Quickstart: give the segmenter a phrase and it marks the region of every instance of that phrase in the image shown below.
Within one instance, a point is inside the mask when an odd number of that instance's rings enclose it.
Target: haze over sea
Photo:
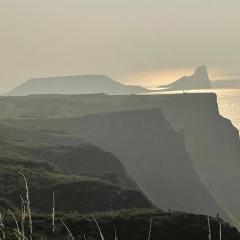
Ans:
[[[219,110],[222,115],[227,118],[231,120],[234,126],[238,128],[239,131],[240,129],[240,89],[226,89],[222,90],[211,90],[217,93],[218,98]]]

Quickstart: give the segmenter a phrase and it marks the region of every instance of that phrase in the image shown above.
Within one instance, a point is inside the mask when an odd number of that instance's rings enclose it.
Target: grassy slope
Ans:
[[[50,211],[52,202],[51,198],[53,191],[59,199],[59,205],[62,211],[74,211],[85,212],[117,210],[140,207],[154,207],[141,192],[131,187],[131,183],[125,183],[124,175],[121,180],[126,184],[119,184],[119,182],[113,182],[111,178],[104,177],[100,175],[93,174],[81,174],[83,175],[66,174],[60,171],[43,161],[43,154],[41,157],[41,162],[32,161],[36,158],[36,151],[40,154],[42,154],[41,149],[34,148],[34,149],[7,144],[2,142],[0,156],[0,195],[2,206],[18,207],[20,203],[20,195],[23,195],[25,190],[24,182],[18,171],[23,173],[27,177],[32,198],[33,204],[33,209],[40,211]],[[44,151],[46,155],[54,155],[48,147],[48,152]],[[107,161],[107,165],[111,161]],[[110,159],[114,161],[117,159]],[[101,153],[100,149],[97,150]]]

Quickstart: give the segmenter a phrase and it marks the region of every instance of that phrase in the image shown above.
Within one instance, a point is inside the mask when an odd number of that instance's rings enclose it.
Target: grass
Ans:
[[[8,212],[12,218],[12,219],[14,223],[15,227],[10,228],[11,234],[18,240],[32,240],[33,232],[33,226],[31,206],[29,190],[28,183],[26,176],[21,172],[17,173],[24,179],[25,187],[25,194],[24,199],[21,195],[20,197],[21,201],[21,212],[14,213],[12,210],[8,209]],[[51,218],[52,226],[52,232],[54,235],[56,226],[55,225],[55,195],[53,192],[52,199],[52,205],[53,203],[52,210]],[[0,240],[3,240],[8,239],[7,235],[5,232],[6,228],[4,224],[4,220],[1,213],[0,214],[0,231],[2,235],[0,238]],[[103,233],[99,224],[96,218],[95,219],[94,215],[91,216],[98,230],[99,236],[101,240],[105,240]],[[76,239],[69,228],[66,224],[61,218],[60,220],[61,224],[63,225],[67,232],[71,240],[75,240]],[[152,219],[150,219],[150,224],[148,236],[147,240],[151,240]],[[114,226],[114,240],[118,240],[116,228]],[[84,233],[82,238],[87,239],[86,235]],[[40,237],[39,239],[41,240],[44,238]],[[20,218],[20,222],[19,224],[19,220]]]
[[[175,231],[178,232],[185,231],[185,234],[193,235],[193,237],[185,238],[183,239],[220,240],[224,239],[222,232],[222,223],[220,219],[216,221],[210,217],[202,216],[191,219],[192,214],[169,213],[153,210],[154,209],[147,211],[142,209],[133,211],[128,210],[121,213],[121,215],[117,212],[102,214],[95,214],[85,218],[83,215],[79,215],[82,217],[81,224],[78,225],[79,221],[78,215],[72,214],[70,220],[70,214],[69,216],[56,213],[56,201],[54,192],[52,195],[52,212],[44,216],[38,216],[32,215],[29,189],[27,179],[23,173],[19,172],[19,176],[23,178],[25,186],[25,192],[24,196],[20,196],[21,202],[21,208],[15,211],[7,210],[4,215],[0,214],[0,240],[14,240],[44,240],[57,239],[61,240],[65,239],[78,240],[82,239],[85,240],[91,239],[106,240],[124,240],[133,239],[130,234],[131,228],[136,228],[136,233],[141,230],[146,233],[138,235],[142,238],[136,237],[136,239],[150,240],[157,239],[168,239],[171,233]],[[202,231],[202,235],[197,238],[197,234],[191,232],[191,223],[194,221],[200,222],[199,227],[206,230]],[[106,234],[106,221],[109,215],[118,221],[113,222],[107,227],[112,230]],[[179,221],[175,218],[170,219],[171,225],[166,225],[166,220],[169,214],[171,214],[182,217]],[[163,238],[156,238],[156,231],[162,231]],[[135,219],[134,224],[127,227],[128,223],[132,218]],[[130,238],[126,238],[122,237],[123,230]],[[122,228],[119,224],[119,222],[125,222],[124,230]],[[148,221],[140,222],[140,221],[144,215]],[[161,224],[161,230],[157,230],[156,225]],[[161,212],[161,219],[158,218],[160,212]],[[47,229],[51,229],[51,233],[46,230]],[[101,226],[100,224],[98,219],[101,219]],[[85,225],[92,225],[90,228]],[[33,230],[39,229],[36,233]],[[175,239],[182,239],[180,236]],[[238,239],[236,238],[229,238],[229,240],[234,239]],[[166,236],[164,231],[168,232]],[[201,226],[202,223],[206,226]],[[223,227],[226,231],[226,226]],[[180,223],[174,223],[174,221],[178,222]]]

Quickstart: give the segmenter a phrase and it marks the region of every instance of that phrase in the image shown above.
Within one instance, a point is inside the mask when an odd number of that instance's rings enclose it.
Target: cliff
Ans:
[[[240,191],[239,186],[240,166],[239,168],[240,150],[239,131],[232,125],[230,121],[224,118],[219,114],[216,94],[209,93],[179,94],[147,96],[138,96],[134,95],[126,96],[86,95],[65,96],[57,95],[18,97],[14,97],[0,98],[3,102],[1,110],[1,117],[5,118],[11,114],[19,119],[22,113],[32,115],[32,118],[36,118],[40,115],[36,110],[37,106],[43,110],[41,114],[48,118],[62,117],[67,118],[106,112],[136,109],[147,109],[160,108],[163,112],[165,117],[176,131],[180,131],[185,143],[186,149],[199,176],[211,192],[226,209],[234,216],[240,219],[239,205],[238,200]],[[51,120],[32,119],[24,119],[23,121],[19,120],[11,121],[7,120],[4,124],[30,129],[51,129],[55,127],[54,121],[50,124]]]
[[[124,164],[130,175],[153,202],[159,207],[163,209],[167,209],[171,208],[190,212],[207,213],[215,215],[219,212],[224,213],[198,177],[187,153],[183,142],[177,133],[166,120],[162,112],[158,109],[124,111],[93,115],[77,118],[70,119],[48,120],[42,122],[42,127],[50,129],[61,129],[66,132],[80,136],[116,155]]]

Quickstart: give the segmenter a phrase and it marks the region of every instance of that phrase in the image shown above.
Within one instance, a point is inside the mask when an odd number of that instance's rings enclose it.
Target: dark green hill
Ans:
[[[199,66],[191,76],[185,76],[167,85],[163,85],[159,87],[162,88],[166,88],[167,91],[182,90],[201,89],[210,89],[211,87],[211,82],[208,75],[207,68],[206,66]]]
[[[0,159],[0,208],[6,208],[6,204],[10,208],[16,208],[20,207],[20,195],[24,196],[25,186],[22,176],[18,172],[23,173],[28,180],[33,209],[38,212],[50,212],[52,205],[52,195],[54,191],[58,202],[59,211],[65,212],[76,211],[84,213],[89,213],[99,211],[107,211],[124,209],[154,207],[152,203],[146,198],[142,192],[138,190],[137,185],[128,177],[124,168],[118,159],[111,154],[105,152],[98,148],[93,146],[86,145],[86,152],[84,146],[71,148],[64,147],[32,148],[11,145],[7,143],[1,142],[0,145],[1,150]],[[57,158],[61,159],[61,154],[71,154],[74,153],[74,158],[72,158],[72,164],[76,163],[75,174],[68,170],[61,171],[58,166],[57,162],[53,163]],[[100,171],[100,164],[104,162],[104,168]],[[79,164],[79,161],[85,164]]]
[[[36,151],[38,152],[36,155],[40,156],[50,163],[54,163],[60,170],[66,174],[84,175],[89,176],[93,176],[105,179],[115,184],[131,188],[139,189],[136,184],[128,175],[122,163],[114,155],[99,148],[93,145],[88,143],[89,144],[83,144],[79,146],[67,147],[55,147],[41,148]]]

